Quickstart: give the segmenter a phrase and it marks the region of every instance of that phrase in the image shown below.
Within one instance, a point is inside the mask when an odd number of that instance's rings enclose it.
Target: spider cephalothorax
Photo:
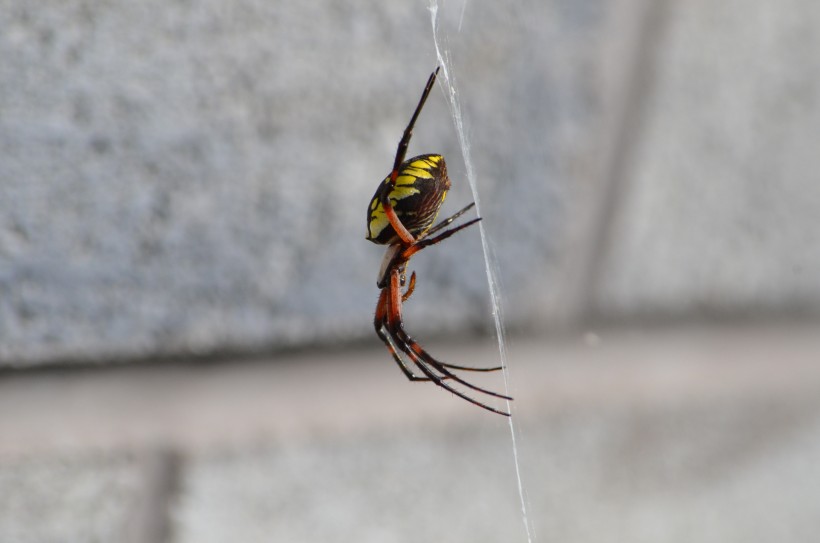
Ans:
[[[507,412],[495,408],[472,397],[452,384],[456,383],[483,394],[509,400],[510,397],[473,385],[457,375],[453,370],[480,372],[498,371],[501,367],[479,368],[449,364],[436,360],[405,332],[401,313],[402,303],[410,297],[415,287],[416,273],[412,273],[408,284],[406,284],[406,267],[411,257],[426,247],[436,244],[481,220],[477,217],[451,229],[446,228],[475,205],[470,204],[448,218],[433,226],[451,184],[443,156],[435,154],[427,154],[404,160],[415,123],[432,88],[439,70],[438,67],[430,76],[421,98],[398,146],[392,170],[377,189],[367,209],[367,239],[377,244],[388,245],[377,280],[377,285],[381,290],[375,313],[374,324],[376,331],[405,375],[412,381],[430,381],[472,403],[490,411],[508,416]],[[416,375],[406,362],[407,358],[423,375]],[[400,290],[406,285],[405,293]]]

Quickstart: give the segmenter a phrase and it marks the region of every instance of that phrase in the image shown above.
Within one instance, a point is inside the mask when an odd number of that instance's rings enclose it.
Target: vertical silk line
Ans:
[[[481,217],[481,211],[476,179],[471,158],[470,147],[464,130],[461,109],[455,88],[455,82],[451,76],[447,51],[442,51],[439,41],[437,13],[438,9],[437,0],[429,0],[433,37],[437,59],[444,76],[439,81],[446,93],[448,105],[455,126],[465,165],[468,182],[474,201],[477,215]],[[478,222],[486,272],[500,360],[504,381],[505,395],[510,396],[510,379],[506,351],[505,335],[497,277],[497,262],[490,250],[483,222]],[[534,543],[534,534],[528,517],[527,504],[521,473],[515,428],[512,416],[508,418],[522,517],[528,543]],[[508,412],[512,413],[512,403],[506,399],[506,405]],[[464,0],[465,7],[468,0]]]

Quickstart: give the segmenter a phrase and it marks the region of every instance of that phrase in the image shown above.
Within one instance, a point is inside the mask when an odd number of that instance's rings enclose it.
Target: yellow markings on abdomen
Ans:
[[[402,223],[416,236],[429,227],[443,201],[449,186],[449,179],[443,166],[443,157],[439,155],[422,155],[403,162],[392,188],[389,175],[382,182],[371,200],[368,212],[368,239],[377,243],[391,243],[396,235],[392,228],[381,203],[381,199],[385,191],[389,191],[388,197]],[[430,210],[430,197],[434,194],[440,194],[440,199],[435,197],[436,204]]]

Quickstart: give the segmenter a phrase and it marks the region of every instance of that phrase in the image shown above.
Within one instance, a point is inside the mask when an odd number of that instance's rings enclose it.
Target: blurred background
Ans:
[[[384,249],[365,241],[366,205],[393,162],[396,145],[436,60],[428,0],[287,3],[256,0],[0,1],[0,542],[527,541],[527,529],[536,541],[813,542],[820,528],[820,224],[820,176],[817,159],[820,112],[820,4],[811,1],[525,0],[513,3],[442,0],[438,5],[439,34],[461,104],[504,315],[519,471],[508,423],[429,384],[407,382],[372,331],[376,275]],[[405,306],[406,328],[438,357],[460,365],[494,365],[499,359],[479,229],[471,229],[413,258],[418,290]],[[437,86],[420,117],[408,154],[443,153],[453,181],[443,217],[473,199],[446,97]],[[492,374],[479,383],[504,391],[504,376]]]

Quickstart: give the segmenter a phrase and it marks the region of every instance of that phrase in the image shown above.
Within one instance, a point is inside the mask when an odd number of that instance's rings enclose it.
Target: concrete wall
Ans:
[[[525,541],[507,422],[426,384],[407,384],[371,331],[381,249],[364,241],[365,206],[391,164],[396,142],[436,61],[426,1],[278,2],[258,0],[0,1],[0,542],[370,541]],[[446,2],[439,14],[472,146],[483,220],[497,262],[510,341],[509,381],[529,518],[539,541],[814,542],[819,531],[820,338],[817,334],[820,188],[817,160],[820,7],[809,1],[525,0],[518,2]],[[405,308],[409,329],[444,360],[489,366],[498,362],[493,340],[472,341],[492,328],[478,231],[471,231],[415,257],[419,289]],[[437,88],[418,123],[411,151],[445,153],[454,183],[444,212],[454,211],[471,199],[446,99]],[[789,321],[738,327],[737,320],[782,316]],[[677,323],[674,327],[615,328],[601,323]],[[274,353],[258,357],[198,356],[225,351]],[[704,327],[704,317],[731,320],[729,328]],[[501,375],[485,375],[493,390],[503,390]],[[335,346],[282,354],[281,347]],[[160,364],[122,363],[166,357]],[[62,365],[108,363],[80,369]]]
[[[820,5],[808,2],[723,2],[689,1],[670,3],[652,74],[652,92],[646,96],[641,129],[636,139],[633,157],[618,181],[622,194],[605,241],[596,285],[596,305],[605,314],[679,315],[817,314],[820,295],[820,164],[817,149],[820,121],[820,37],[816,31],[820,16]]]
[[[365,206],[391,164],[395,145],[435,60],[427,3],[333,2],[283,5],[260,0],[138,3],[76,0],[38,3],[5,0],[0,11],[0,361],[6,366],[276,348],[372,338],[371,315],[381,249],[364,241]],[[485,226],[498,260],[508,326],[537,334],[591,318],[680,317],[758,313],[816,313],[820,303],[819,184],[816,154],[819,8],[811,2],[653,2],[625,1],[466,3],[463,10],[447,5],[440,15],[472,146]],[[491,327],[481,250],[476,230],[414,259],[420,287],[406,312],[419,334],[486,331]],[[444,152],[455,184],[444,213],[471,200],[445,97],[436,89],[418,125],[410,152]]]
[[[408,384],[378,345],[367,349],[282,355],[273,360],[226,360],[225,364],[139,365],[92,371],[20,371],[0,380],[0,540],[5,543],[88,542],[168,543],[247,542],[525,542],[508,421],[480,410],[425,383]],[[594,541],[765,543],[776,541],[814,543],[820,526],[820,364],[820,337],[808,326],[716,330],[672,328],[661,333],[606,333],[597,348],[572,339],[515,341],[510,352],[515,430],[529,521],[537,536],[533,541],[589,542]],[[491,365],[496,357],[495,346],[490,341],[432,346],[443,359]]]

